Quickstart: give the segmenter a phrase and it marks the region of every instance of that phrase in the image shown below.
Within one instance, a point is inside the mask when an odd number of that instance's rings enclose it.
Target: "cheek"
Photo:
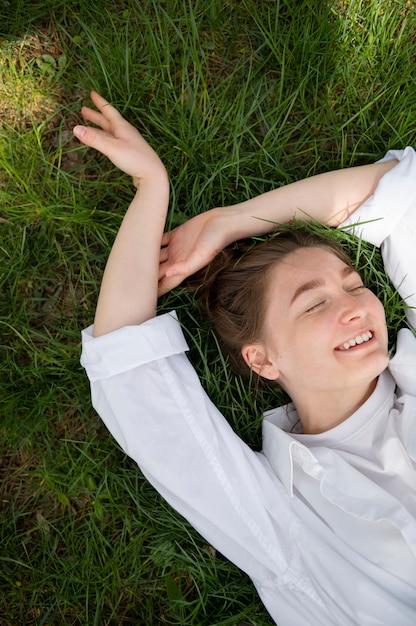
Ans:
[[[298,328],[287,337],[280,340],[277,356],[279,368],[283,370],[288,369],[292,371],[303,371],[316,366],[322,359],[322,336],[324,336],[325,329],[328,326],[324,324],[319,328],[315,325],[309,328]]]
[[[385,314],[385,310],[382,304],[379,300],[377,300],[378,304],[378,311],[380,323],[381,331],[379,331],[383,334],[385,345],[386,351],[387,353],[388,347],[388,332],[386,322]]]
[[[371,294],[368,304],[369,309],[370,309],[375,320],[379,322],[379,324],[386,325],[385,312],[384,306],[378,298],[373,294]]]

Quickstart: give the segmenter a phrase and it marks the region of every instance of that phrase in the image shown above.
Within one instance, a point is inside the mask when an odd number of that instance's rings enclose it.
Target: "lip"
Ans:
[[[372,344],[375,337],[375,333],[373,329],[368,329],[358,332],[338,345],[335,349],[335,351],[345,353],[358,350],[359,349],[365,348],[368,344]],[[369,340],[357,344],[345,350],[342,349],[345,343],[347,343],[355,338],[369,332],[370,332],[372,336]]]

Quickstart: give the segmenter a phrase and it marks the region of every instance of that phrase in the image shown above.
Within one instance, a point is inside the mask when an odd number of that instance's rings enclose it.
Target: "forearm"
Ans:
[[[398,162],[392,159],[391,161],[333,171],[308,178],[276,189],[241,203],[225,207],[217,207],[196,216],[170,232],[166,233],[163,239],[160,260],[161,273],[163,277],[160,284],[166,290],[172,289],[178,285],[188,276],[192,275],[210,262],[221,249],[238,240],[271,232],[281,224],[289,223],[294,219],[320,222],[329,226],[337,226],[347,219],[362,204],[373,194],[382,176]]]
[[[247,201],[226,208],[229,218],[228,222],[230,225],[229,242],[245,237],[264,234],[272,231],[278,223],[286,223],[294,219],[307,221],[314,220],[330,226],[337,226],[349,217],[367,198],[373,194],[382,176],[395,165],[396,160],[333,171],[321,174],[278,188]]]
[[[166,176],[161,174],[157,177],[141,182],[134,198],[124,218],[111,251],[104,274],[98,301],[94,325],[94,336],[98,336],[127,325],[140,324],[156,314],[160,244],[165,223],[169,196],[169,184]]]

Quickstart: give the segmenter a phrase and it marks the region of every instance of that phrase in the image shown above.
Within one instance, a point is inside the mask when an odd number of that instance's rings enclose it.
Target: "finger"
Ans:
[[[171,290],[168,286],[163,284],[159,284],[158,286],[157,293],[157,297],[159,298],[166,294]]]
[[[94,104],[99,110],[110,122],[114,122],[124,119],[115,107],[114,107],[105,99],[95,91],[91,91],[91,98]]]
[[[190,252],[188,256],[185,260],[175,262],[170,265],[166,262],[166,277],[171,278],[178,276],[182,280],[192,275],[201,269],[208,265],[208,263],[212,260],[213,256],[208,257],[206,256],[202,256],[194,252]]]
[[[76,137],[83,143],[88,146],[93,148],[106,155],[108,154],[111,148],[111,141],[115,141],[112,137],[104,131],[92,127],[79,125],[74,127],[73,132]]]
[[[100,108],[109,104],[109,102],[95,90],[91,90],[90,95],[91,99],[97,108]]]
[[[170,278],[162,277],[158,285],[158,297],[163,295],[175,288],[179,286],[182,281],[182,277],[178,277]]]
[[[176,265],[170,267],[168,263],[164,262],[159,265],[159,269],[158,276],[159,285],[168,286],[168,289],[175,287],[181,283],[189,274],[176,270]]]
[[[160,251],[159,262],[160,263],[164,263],[168,260],[169,254],[168,248],[166,247],[162,247]]]
[[[82,107],[81,112],[84,118],[88,121],[102,128],[103,130],[110,131],[111,126],[109,121],[99,112],[88,107]]]
[[[170,277],[178,275],[179,276],[185,277],[189,276],[206,265],[206,261],[191,251],[185,259],[179,260],[171,264],[167,263],[166,266],[166,275]]]
[[[161,246],[167,246],[169,243],[170,238],[173,231],[167,231],[163,233],[163,234],[161,242]]]
[[[166,263],[159,263],[158,278],[159,283],[166,275]]]
[[[187,261],[181,261],[183,262],[178,262],[174,264],[169,265],[169,263],[165,263],[165,272],[166,278],[171,279],[175,279],[175,277],[178,277],[180,281],[184,279],[193,273],[192,269]]]

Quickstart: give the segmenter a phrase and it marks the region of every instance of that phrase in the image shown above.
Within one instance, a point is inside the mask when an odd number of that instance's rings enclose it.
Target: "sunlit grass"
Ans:
[[[61,50],[57,49],[56,44],[47,33],[34,33],[21,39],[3,40],[1,47],[0,64],[0,107],[1,125],[3,129],[8,128],[18,131],[24,131],[38,125],[46,126],[60,110],[59,94],[60,86],[58,81],[66,66],[66,56]]]
[[[171,0],[167,2],[123,0],[119,3],[52,0],[0,2],[0,289],[1,522],[0,551],[0,621],[5,624],[105,624],[250,625],[263,626],[272,624],[248,579],[213,550],[151,489],[135,466],[117,448],[90,406],[88,384],[79,364],[80,329],[92,322],[99,283],[112,240],[133,191],[129,179],[117,173],[105,159],[79,146],[70,133],[91,88],[101,91],[149,138],[168,167],[172,191],[170,226],[211,207],[239,201],[300,177],[334,168],[375,161],[388,149],[416,143],[414,120],[416,89],[414,78],[416,15],[414,3],[403,0],[374,0],[277,2],[246,0],[238,3]],[[161,301],[161,311],[177,308],[186,328],[192,359],[209,394],[252,448],[259,449],[261,412],[284,399],[278,391],[255,390],[231,373],[195,306],[193,294],[180,290]],[[338,234],[385,305],[392,338],[403,321],[403,308],[384,274],[379,254],[370,246],[358,246],[342,233]]]

